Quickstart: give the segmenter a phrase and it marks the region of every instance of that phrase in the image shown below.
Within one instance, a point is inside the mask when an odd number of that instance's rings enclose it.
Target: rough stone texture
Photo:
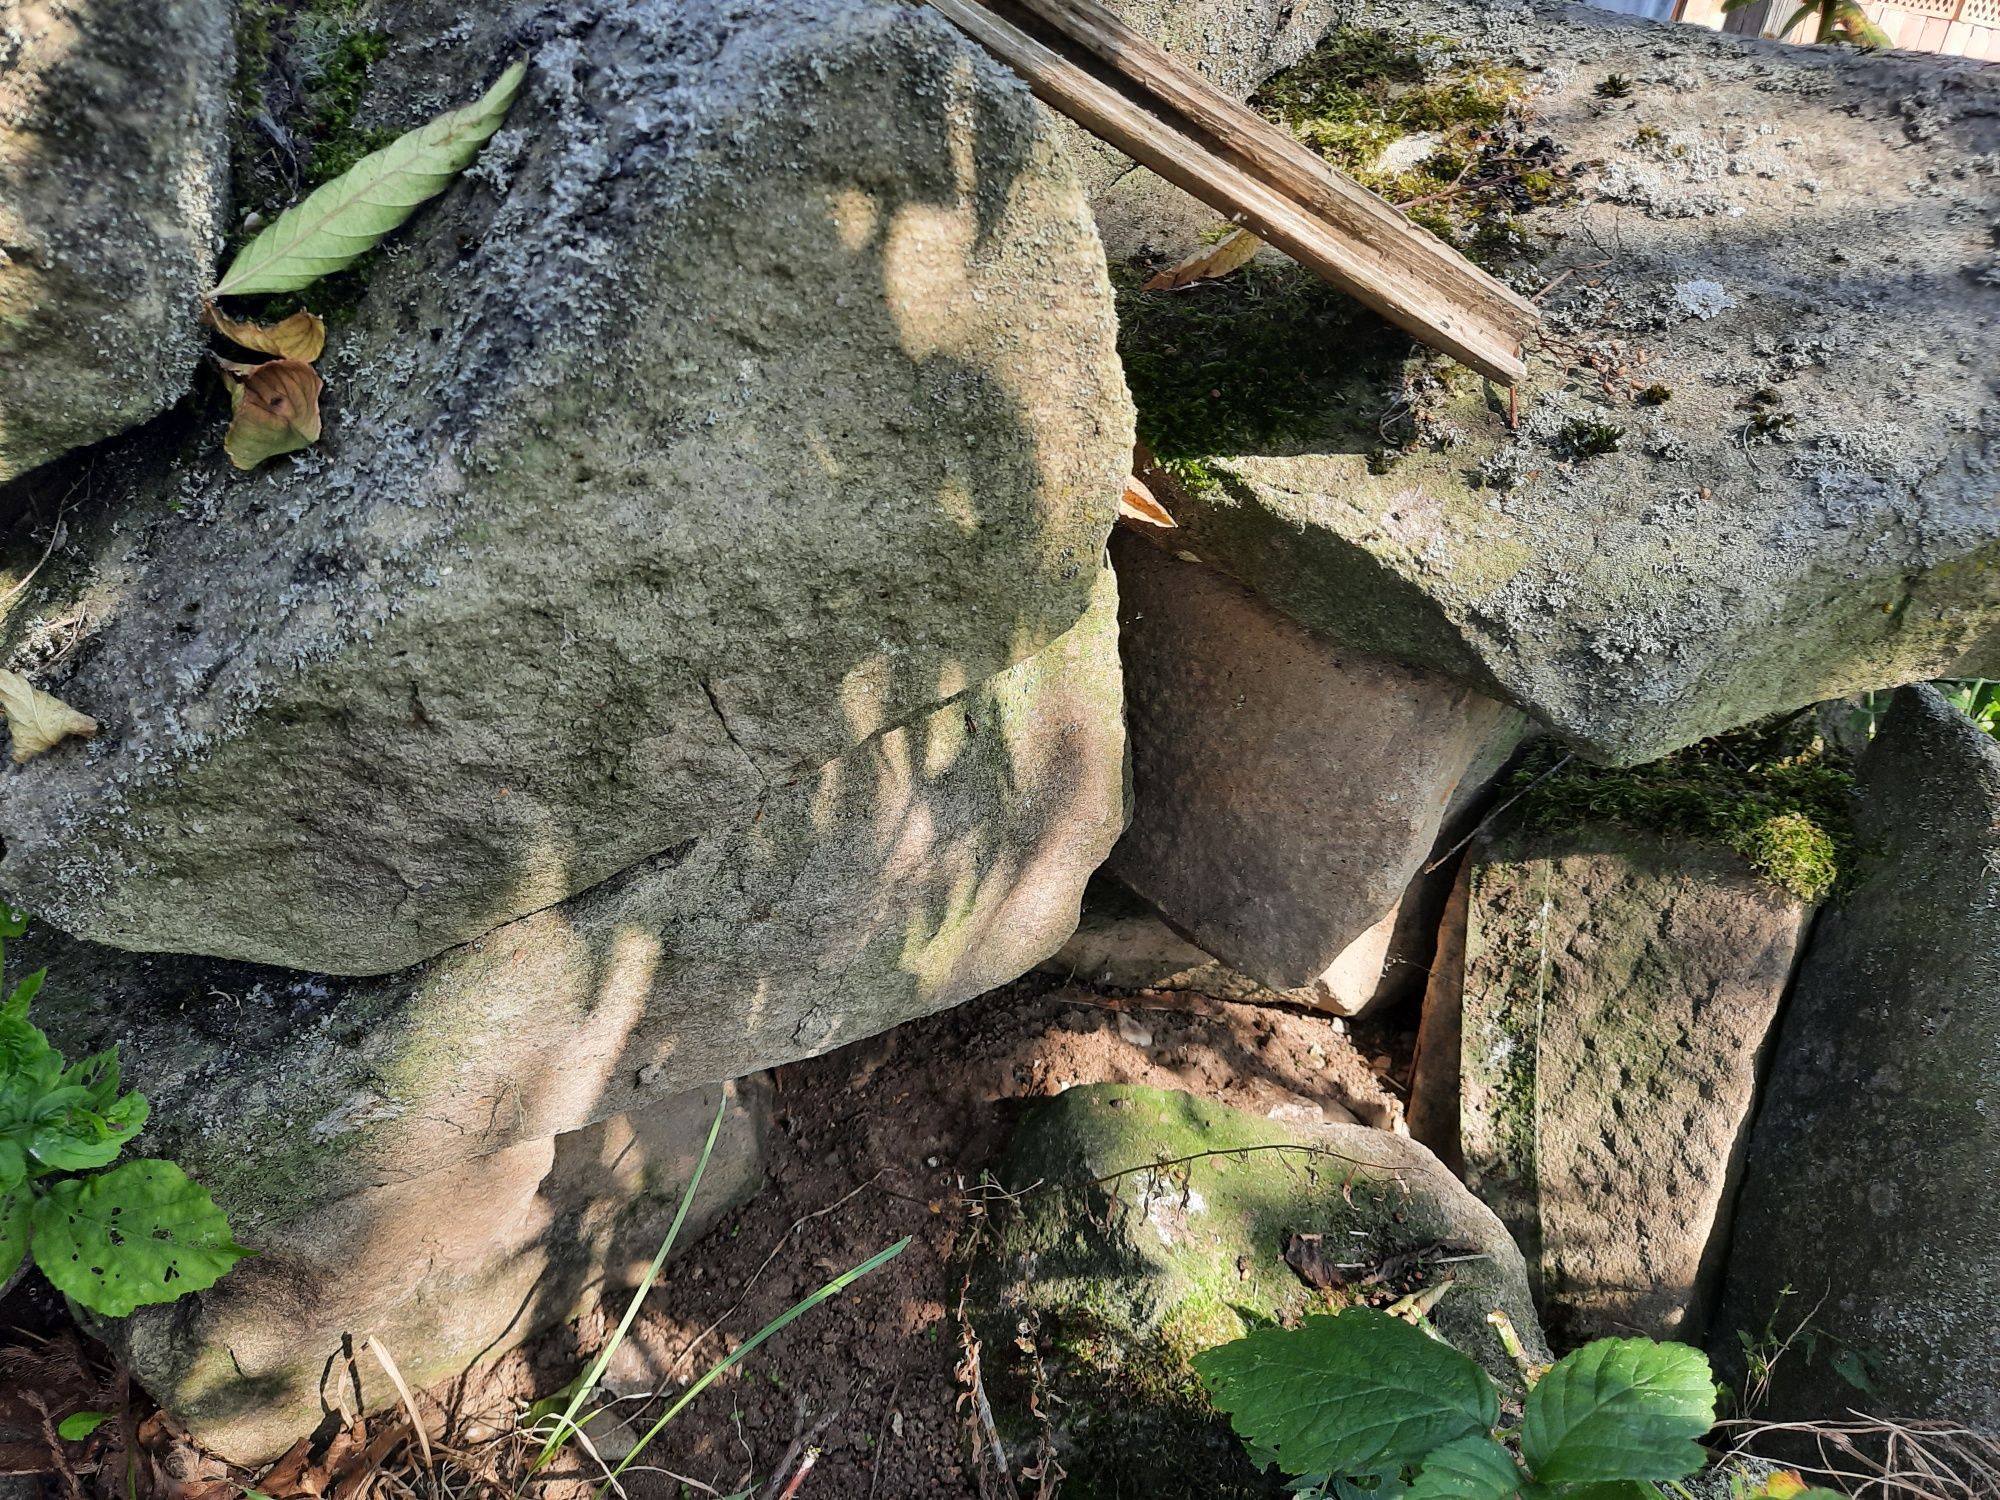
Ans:
[[[222,961],[143,956],[67,939],[40,924],[8,951],[13,966],[51,970],[39,1018],[72,1057],[118,1042],[133,1082],[155,1101],[145,1149],[179,1159],[214,1191],[254,1247],[262,1226],[294,1220],[307,1206],[581,1127],[700,1085],[827,1050],[996,988],[1054,952],[1075,927],[1081,890],[1124,826],[1123,739],[1110,572],[1101,570],[1097,604],[1059,644],[909,726],[888,731],[768,801],[755,826],[695,838],[607,884],[404,973],[377,980],[330,980]]]
[[[413,1388],[425,1388],[567,1319],[600,1293],[636,1283],[672,1221],[725,1089],[725,1122],[677,1245],[692,1246],[709,1225],[762,1186],[769,1086],[752,1079],[691,1092],[559,1137],[522,1143],[453,1167],[334,1201],[258,1234],[256,1258],[241,1262],[216,1288],[167,1307],[144,1310],[111,1333],[136,1376],[207,1449],[241,1464],[266,1461],[314,1430],[340,1397],[369,1411],[395,1404],[398,1395],[378,1362],[358,1346],[378,1335]],[[352,1338],[359,1356],[349,1377],[342,1338]]]
[[[1122,645],[1130,702],[1135,800],[1133,825],[1114,853],[1110,869],[1190,939],[1234,968],[1282,990],[1310,984],[1353,942],[1388,915],[1424,862],[1467,769],[1491,761],[1490,744],[1518,737],[1518,719],[1501,704],[1441,677],[1345,647],[1303,628],[1216,570],[1183,561],[1121,530],[1111,544],[1121,580]]]
[[[8,772],[0,799],[0,889],[73,933],[122,947],[204,953],[339,973],[386,973],[557,902],[704,832],[748,828],[800,775],[1042,649],[1076,622],[1088,602],[1132,442],[1102,256],[1074,180],[1026,91],[929,11],[860,0],[590,0],[553,9],[416,1],[384,10],[393,50],[379,69],[377,117],[398,125],[471,95],[511,50],[534,60],[520,99],[478,166],[415,219],[327,354],[327,437],[308,454],[239,476],[216,450],[213,421],[168,456],[145,446],[102,464],[67,519],[75,537],[12,602],[0,662],[30,671],[105,724],[104,734]],[[42,553],[66,488],[60,475],[27,497],[0,575],[4,598]]]
[[[1760,1064],[1812,914],[1797,899],[1762,880],[1732,853],[1593,824],[1566,831],[1518,831],[1473,845],[1464,915],[1460,1059],[1460,1131],[1466,1181],[1506,1222],[1523,1250],[1550,1335],[1565,1345],[1607,1335],[1699,1339],[1712,1307]]]
[[[1421,875],[1387,915],[1349,944],[1327,969],[1306,986],[1278,991],[1234,970],[1179,936],[1142,900],[1111,878],[1095,879],[1086,891],[1078,929],[1042,968],[1106,988],[1191,993],[1225,1000],[1288,1003],[1354,1017],[1374,1007],[1389,1005],[1422,987],[1430,960],[1429,936],[1409,914],[1424,879]]]
[[[1322,1233],[1342,1261],[1361,1262],[1442,1243],[1471,1258],[1446,1267],[1421,1267],[1395,1287],[1407,1293],[1447,1273],[1459,1283],[1431,1311],[1438,1330],[1511,1386],[1516,1378],[1485,1314],[1505,1308],[1532,1352],[1544,1351],[1521,1257],[1499,1222],[1422,1147],[1402,1137],[1358,1126],[1281,1124],[1174,1092],[1095,1084],[1038,1103],[1018,1129],[999,1170],[1003,1183],[1021,1195],[998,1209],[974,1267],[974,1319],[984,1352],[983,1374],[1008,1451],[1034,1452],[1035,1425],[1027,1407],[1034,1363],[1039,1360],[1059,1454],[1079,1498],[1137,1494],[1262,1495],[1227,1424],[1188,1398],[1187,1357],[1269,1319],[1287,1321],[1329,1305],[1328,1294],[1311,1291],[1282,1258],[1291,1233]],[[1156,1169],[1148,1164],[1247,1146],[1252,1155],[1206,1157]]]
[[[233,6],[226,0],[71,0],[0,0],[0,482],[155,416],[185,393],[200,350],[200,296],[208,284],[226,199],[228,89],[233,67]]]
[[[2000,1350],[1993,1337],[2000,1272],[2000,1204],[1990,1186],[2000,1151],[2000,748],[1926,686],[1899,692],[1858,774],[1857,837],[1875,856],[1852,891],[1821,919],[1789,1005],[1751,1147],[1715,1345],[1719,1358],[1737,1357],[1733,1329],[1763,1330],[1787,1284],[1800,1294],[1781,1316],[1781,1331],[1809,1311],[1822,1334],[1817,1357],[1780,1361],[1768,1410],[1775,1417],[1837,1417],[1856,1404],[1901,1417],[1943,1419],[2000,1432]],[[1854,1350],[1870,1361],[1875,1392],[1864,1399],[1830,1368],[1837,1352]]]
[[[2000,643],[2000,411],[1990,381],[2000,322],[2000,265],[1990,231],[2000,205],[2000,71],[1951,60],[1784,47],[1536,0],[1359,0],[1342,19],[1411,40],[1450,37],[1466,56],[1518,69],[1533,91],[1530,136],[1547,132],[1581,170],[1577,197],[1517,216],[1540,248],[1513,276],[1529,292],[1581,264],[1542,298],[1548,328],[1531,347],[1520,434],[1506,428],[1506,400],[1468,375],[1407,387],[1404,359],[1355,373],[1344,398],[1254,450],[1213,454],[1200,492],[1163,496],[1183,526],[1178,543],[1251,584],[1293,617],[1348,643],[1448,673],[1528,710],[1594,758],[1630,764],[1775,711],[1924,676],[1994,669]],[[1666,404],[1641,407],[1582,370],[1584,355],[1627,364],[1643,349],[1635,383],[1669,388]],[[1383,414],[1416,396],[1414,452],[1378,473]],[[1623,430],[1616,452],[1574,458],[1564,428],[1594,419]],[[1779,396],[1776,436],[1754,433],[1747,398],[1766,388]],[[1201,458],[1151,426],[1140,387],[1141,430],[1163,456]],[[1630,99],[1602,99],[1596,86],[1614,72],[1635,80]],[[1236,355],[1212,327],[1201,352],[1222,367]]]

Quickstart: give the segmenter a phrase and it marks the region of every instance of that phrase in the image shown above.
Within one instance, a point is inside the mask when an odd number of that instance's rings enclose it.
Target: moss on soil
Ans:
[[[1515,812],[1529,826],[1570,827],[1597,820],[1726,847],[1741,856],[1767,880],[1806,901],[1819,902],[1851,877],[1856,847],[1848,808],[1854,777],[1845,762],[1816,739],[1802,739],[1793,722],[1773,729],[1744,731],[1692,746],[1655,762],[1627,768],[1606,768],[1573,761],[1551,776],[1559,752],[1545,746],[1531,752],[1513,774],[1512,786],[1525,790]]]

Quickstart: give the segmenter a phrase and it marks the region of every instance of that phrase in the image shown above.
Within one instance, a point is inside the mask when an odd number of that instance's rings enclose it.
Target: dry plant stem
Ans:
[[[796,1480],[779,1495],[779,1486],[803,1453],[808,1453],[800,1475],[816,1461],[817,1449],[813,1447],[819,1437],[844,1411],[844,1406],[835,1406],[822,1415],[810,1429],[797,1432],[772,1472],[763,1492],[763,1500],[782,1500],[796,1489]],[[802,1429],[805,1405],[801,1397],[799,1412]]]
[[[392,1357],[378,1339],[372,1333],[365,1341],[364,1346],[378,1361],[391,1381],[407,1414],[418,1443],[424,1472],[435,1482],[435,1469],[428,1436],[414,1396]]]
[[[879,1486],[881,1466],[891,1422],[900,1392],[903,1376],[899,1373],[893,1385],[879,1425],[875,1449],[870,1468],[870,1481],[867,1500],[874,1500]]]
[[[1327,1158],[1350,1166],[1382,1170],[1388,1175],[1399,1180],[1401,1173],[1385,1168],[1376,1168],[1376,1164],[1357,1160],[1325,1148],[1289,1143],[1271,1143],[1267,1144],[1206,1151],[1179,1157],[1150,1162],[1092,1179],[1090,1185],[1101,1186],[1136,1174],[1169,1168],[1220,1157],[1239,1157],[1262,1152],[1290,1152],[1303,1154],[1310,1159]]]
[[[1762,1437],[1781,1436],[1813,1442],[1822,1463],[1791,1465],[1812,1477],[1828,1479],[1852,1490],[1854,1500],[1990,1500],[2000,1493],[2000,1438],[1945,1422],[1892,1420],[1855,1413],[1852,1420],[1816,1422],[1726,1421],[1717,1430],[1737,1433],[1728,1451],[1741,1454]]]
[[[1482,818],[1469,833],[1438,858],[1424,866],[1422,873],[1427,875],[1433,873],[1461,852],[1483,831],[1530,791],[1558,773],[1573,759],[1573,755],[1566,753],[1560,760]]]

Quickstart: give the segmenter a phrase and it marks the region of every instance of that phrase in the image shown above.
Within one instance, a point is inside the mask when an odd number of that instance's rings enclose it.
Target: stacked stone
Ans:
[[[475,92],[525,47],[530,81],[481,165],[415,219],[329,346],[326,438],[308,453],[244,476],[226,464],[211,410],[63,459],[57,449],[109,434],[171,401],[136,391],[46,442],[22,392],[50,390],[73,349],[14,331],[0,390],[4,474],[53,458],[5,491],[5,659],[97,717],[104,730],[8,772],[0,799],[0,887],[36,921],[19,960],[51,969],[41,1018],[74,1056],[115,1042],[155,1107],[146,1149],[180,1159],[258,1253],[209,1294],[132,1318],[116,1334],[140,1379],[208,1446],[239,1461],[269,1456],[318,1423],[329,1360],[373,1332],[420,1385],[551,1325],[650,1253],[725,1096],[724,1132],[684,1242],[757,1184],[765,1106],[751,1075],[990,990],[1049,956],[1075,928],[1080,890],[1123,826],[1126,799],[1115,589],[1101,556],[1133,440],[1104,265],[1080,190],[1047,121],[1014,82],[927,12],[860,3],[591,0],[516,29],[514,6],[379,6],[388,52],[371,77],[370,122],[402,129]],[[98,250],[162,279],[158,357],[184,389],[215,206],[151,161],[121,181],[182,257],[111,239]],[[48,65],[52,101],[118,67],[133,41],[202,59],[202,100],[227,76],[226,6],[189,3],[132,14]],[[220,109],[176,116],[185,177],[227,160]],[[42,280],[32,296],[94,317],[105,288]],[[394,1399],[364,1367],[365,1402]]]

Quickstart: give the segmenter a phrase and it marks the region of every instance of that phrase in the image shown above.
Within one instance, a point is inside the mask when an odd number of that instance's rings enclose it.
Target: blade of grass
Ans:
[[[616,1479],[649,1445],[667,1425],[707,1387],[743,1359],[758,1346],[797,1319],[900,1254],[912,1242],[909,1235],[837,1277],[771,1321],[693,1383],[669,1409],[652,1425],[594,1494],[593,1500],[601,1500]]]
[[[531,1466],[531,1473],[541,1470],[555,1455],[571,1432],[581,1430],[574,1417],[594,1389],[607,1366],[623,1342],[641,1306],[659,1276],[687,1216],[720,1133],[729,1097],[725,1086],[705,1142],[669,1230],[630,1301],[614,1333],[578,1383],[568,1405]]]
[[[431,1450],[423,1419],[411,1390],[389,1352],[377,1337],[371,1334],[364,1342],[364,1348],[372,1353],[391,1381],[408,1416],[417,1439],[425,1474],[434,1480],[435,1474]]]

